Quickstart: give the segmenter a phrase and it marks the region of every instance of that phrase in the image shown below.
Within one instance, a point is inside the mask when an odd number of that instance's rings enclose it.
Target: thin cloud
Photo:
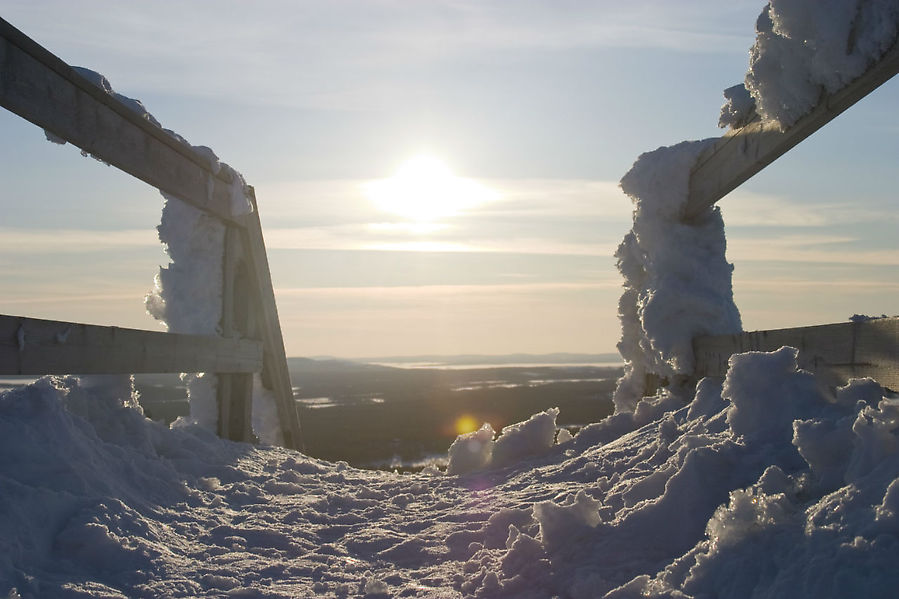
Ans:
[[[632,3],[582,2],[566,9],[547,2],[483,2],[448,0],[413,3],[373,0],[363,3],[273,0],[265,2],[180,2],[166,0],[143,4],[100,1],[87,13],[76,3],[58,0],[50,2],[7,2],[3,15],[33,36],[55,40],[52,50],[68,61],[99,67],[120,91],[128,95],[165,90],[179,94],[223,97],[246,103],[276,104],[334,110],[363,110],[412,95],[427,94],[427,87],[393,76],[398,71],[461,63],[473,57],[500,56],[511,50],[519,53],[577,49],[618,48],[650,48],[697,53],[745,53],[755,35],[749,25],[761,9],[756,2],[709,11],[708,5],[657,1]],[[234,22],[243,24],[236,32]]]
[[[787,197],[759,193],[738,189],[720,203],[726,227],[781,227],[809,228],[870,222],[895,221],[899,218],[893,211],[871,209],[864,201],[849,203],[828,204],[816,203],[812,205],[792,201]]]
[[[111,230],[57,229],[36,230],[0,228],[0,250],[5,254],[41,254],[64,253],[80,253],[138,248],[161,247],[156,231],[152,228],[142,229]]]
[[[135,300],[139,301],[142,293],[146,293],[149,288],[145,290],[116,293],[86,294],[64,294],[56,295],[52,294],[40,295],[32,295],[20,297],[4,297],[0,305],[56,304],[85,303],[128,300]]]
[[[431,285],[397,286],[345,287],[314,287],[306,288],[300,287],[276,288],[275,292],[278,297],[374,297],[439,297],[480,295],[501,296],[505,294],[531,295],[535,294],[607,289],[616,289],[621,287],[620,280],[610,280],[592,282],[527,283],[469,285]]]
[[[817,289],[826,290],[830,293],[836,291],[852,294],[864,291],[873,291],[892,292],[899,291],[899,281],[871,279],[814,280],[791,278],[758,279],[749,278],[739,280],[739,290],[744,291],[756,291],[770,293],[779,293],[788,290],[793,292],[806,293]]]
[[[376,211],[362,192],[364,181],[300,181],[280,184],[266,190],[267,207],[279,216],[277,226],[265,228],[266,241],[269,248],[289,250],[313,249],[342,250],[462,252],[611,256],[628,227],[631,217],[631,204],[615,182],[572,179],[486,179],[477,181],[497,192],[497,199],[434,222],[422,223],[402,220],[384,221],[386,214]]]
[[[853,246],[861,241],[851,236],[825,235],[811,234],[809,235],[791,235],[775,238],[729,238],[727,254],[729,259],[737,264],[742,261],[749,262],[780,262],[850,264],[888,266],[899,265],[899,249],[885,249],[879,250],[857,249]]]

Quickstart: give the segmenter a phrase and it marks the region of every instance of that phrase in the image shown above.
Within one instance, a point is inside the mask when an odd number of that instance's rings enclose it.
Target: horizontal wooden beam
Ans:
[[[254,340],[240,339],[227,339],[215,336],[189,335],[37,319],[16,316],[0,315],[0,375],[87,374],[114,374],[192,372],[239,373],[259,372],[262,368],[262,343]]]
[[[0,18],[0,105],[27,120],[137,178],[202,210],[242,226],[245,219],[231,216],[231,175],[221,170],[217,175],[213,173],[207,161],[189,146],[141,116],[83,77],[64,62],[4,20]]]
[[[696,365],[695,376],[699,378],[706,376],[725,376],[730,355],[751,351],[774,351],[784,346],[798,348],[800,367],[820,374],[832,384],[843,384],[851,378],[871,377],[885,387],[899,391],[899,317],[854,322],[753,332],[730,335],[698,337],[693,342]]]
[[[818,106],[785,131],[781,131],[777,125],[764,122],[757,116],[743,127],[729,131],[701,155],[691,173],[688,198],[684,211],[684,219],[690,221],[765,167],[832,120],[899,72],[899,42],[875,64],[865,73],[836,93],[823,97]]]

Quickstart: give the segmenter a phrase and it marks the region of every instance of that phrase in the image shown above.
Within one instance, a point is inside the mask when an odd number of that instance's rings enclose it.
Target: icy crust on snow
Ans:
[[[692,373],[694,363],[691,339],[699,335],[736,333],[742,329],[739,311],[734,303],[731,283],[733,266],[725,260],[726,241],[720,209],[712,207],[688,223],[683,222],[681,216],[688,192],[690,170],[701,152],[715,140],[682,143],[643,154],[621,181],[622,190],[634,201],[633,226],[616,251],[619,270],[624,278],[624,291],[619,302],[619,315],[623,332],[617,348],[626,362],[625,373],[613,397],[616,411],[633,411],[642,396],[645,374],[652,373],[675,383],[677,376]]]
[[[819,0],[815,2],[795,0],[770,0],[757,21],[757,38],[750,52],[750,68],[746,75],[745,84],[756,103],[756,110],[764,120],[776,123],[785,130],[818,104],[823,93],[834,93],[862,74],[896,42],[899,25],[899,4],[893,0]]]
[[[644,399],[642,426],[625,412],[587,428],[565,444],[550,447],[514,465],[457,476],[407,475],[357,470],[308,458],[290,450],[227,442],[197,427],[168,428],[143,418],[129,381],[85,381],[70,377],[44,378],[29,386],[0,393],[0,596],[16,592],[22,597],[189,597],[208,596],[303,597],[604,598],[893,597],[899,581],[899,400],[869,380],[856,381],[832,394],[821,388],[809,373],[797,370],[795,349],[734,355],[726,381],[702,380],[690,405]]]

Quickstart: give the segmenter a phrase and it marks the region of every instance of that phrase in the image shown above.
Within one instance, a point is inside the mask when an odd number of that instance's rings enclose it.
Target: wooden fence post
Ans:
[[[237,228],[226,225],[224,244],[223,274],[222,315],[221,327],[223,337],[228,338],[240,337],[247,338],[257,338],[255,323],[256,319],[252,312],[249,289],[249,280],[240,232]],[[253,373],[218,373],[217,399],[218,405],[218,433],[221,437],[237,441],[250,441],[254,439],[252,428]]]
[[[253,317],[263,344],[263,368],[261,374],[263,386],[274,394],[285,447],[302,451],[303,447],[300,423],[289,373],[283,339],[271,277],[254,188],[247,185],[247,192],[253,208],[252,212],[245,217],[244,227],[240,232],[245,252],[247,270],[252,292]]]

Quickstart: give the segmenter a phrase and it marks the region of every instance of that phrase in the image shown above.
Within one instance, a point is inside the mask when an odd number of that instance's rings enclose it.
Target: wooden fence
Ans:
[[[899,318],[855,322],[697,338],[693,343],[696,362],[693,380],[706,376],[724,376],[730,354],[753,350],[772,351],[786,345],[799,348],[801,367],[817,372],[831,384],[845,383],[849,378],[871,377],[887,387],[899,392]],[[701,155],[691,173],[688,199],[682,216],[687,222],[719,200],[899,72],[899,41],[880,60],[854,81],[834,94],[824,96],[817,107],[785,131],[763,121],[756,115],[744,126],[731,130]],[[653,376],[647,378],[646,393],[652,394],[660,382]]]
[[[881,318],[872,320],[764,331],[747,332],[731,335],[697,337],[693,342],[696,364],[694,374],[697,379],[706,376],[725,376],[730,355],[750,351],[774,351],[784,346],[796,347],[799,351],[799,367],[817,373],[824,382],[831,385],[845,384],[851,378],[872,377],[885,387],[899,391],[899,318]]]
[[[180,372],[213,372],[218,376],[219,435],[233,440],[251,440],[252,373],[261,373],[263,385],[274,393],[285,447],[302,448],[300,425],[292,390],[254,190],[247,187],[254,212],[236,217],[231,211],[232,178],[226,171],[213,172],[207,160],[187,145],[156,126],[77,73],[70,66],[0,18],[0,105],[86,152],[219,219],[225,226],[222,336],[193,336],[0,315],[0,374]]]

